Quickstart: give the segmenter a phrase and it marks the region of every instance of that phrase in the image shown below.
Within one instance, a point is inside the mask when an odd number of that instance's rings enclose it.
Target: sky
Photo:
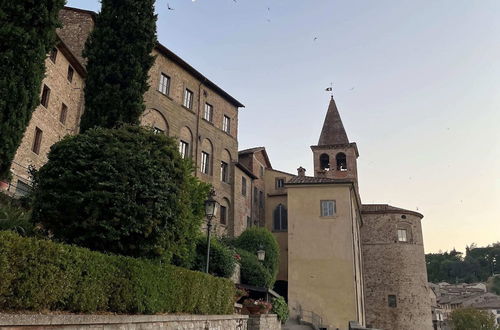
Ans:
[[[324,89],[333,84],[334,96],[350,141],[357,143],[360,154],[358,162],[360,192],[363,203],[386,203],[421,213],[426,253],[456,249],[462,251],[473,242],[482,247],[500,240],[500,18],[500,0],[391,0],[300,0],[157,0],[159,41],[245,105],[239,112],[239,149],[265,145],[273,168],[293,173],[301,165],[313,176],[311,145],[317,144],[330,96]],[[98,11],[101,4],[95,0],[68,0],[69,6]]]

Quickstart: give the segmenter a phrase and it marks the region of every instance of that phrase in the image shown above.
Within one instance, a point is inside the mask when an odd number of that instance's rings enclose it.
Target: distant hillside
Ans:
[[[463,283],[486,282],[488,278],[495,274],[500,274],[500,241],[485,247],[478,247],[473,244],[466,248],[465,256],[460,252],[454,249],[450,252],[426,254],[426,259],[428,278],[429,281],[435,283],[441,282],[456,283]]]

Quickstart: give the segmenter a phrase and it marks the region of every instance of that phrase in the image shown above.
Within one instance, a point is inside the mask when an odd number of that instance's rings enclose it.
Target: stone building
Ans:
[[[256,177],[242,165],[238,163],[238,110],[244,106],[229,94],[163,45],[157,44],[153,52],[156,59],[150,71],[149,78],[150,89],[144,95],[146,110],[141,119],[143,125],[152,127],[155,131],[177,138],[179,142],[179,150],[183,157],[191,158],[196,166],[195,175],[203,181],[212,184],[217,193],[217,197],[221,205],[219,217],[215,227],[218,234],[237,235],[254,221],[247,218],[252,216],[252,198],[253,184]],[[11,170],[14,178],[9,189],[13,193],[22,194],[28,191],[30,180],[28,171],[30,167],[38,168],[45,164],[51,146],[68,134],[78,134],[80,117],[84,110],[85,59],[81,56],[85,43],[94,26],[96,14],[90,11],[66,7],[58,14],[63,27],[57,30],[58,42],[56,47],[46,60],[46,77],[43,82],[41,93],[42,104],[36,108],[14,160]],[[242,196],[241,177],[245,177],[248,194]],[[250,208],[234,206],[236,198],[241,205],[250,205]],[[239,181],[235,182],[237,176]]]
[[[380,329],[411,329],[420,330],[432,328],[431,307],[428,288],[421,227],[422,214],[386,205],[362,205],[360,196],[357,169],[358,150],[356,144],[349,141],[334,99],[331,98],[318,144],[312,147],[314,166],[314,176],[305,176],[305,169],[299,167],[297,175],[277,170],[263,164],[264,181],[258,188],[265,193],[265,226],[273,232],[280,245],[280,267],[275,290],[288,298],[291,315],[329,329],[347,329],[349,320]],[[259,159],[258,153],[268,155],[262,147],[240,152],[240,163],[251,153],[253,159]],[[254,173],[259,167],[247,165]]]

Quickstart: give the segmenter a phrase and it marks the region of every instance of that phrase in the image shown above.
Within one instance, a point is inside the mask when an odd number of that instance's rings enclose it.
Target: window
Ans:
[[[224,115],[223,120],[223,128],[222,126],[223,131],[229,134],[230,132],[230,118]]]
[[[253,193],[253,197],[254,203],[257,203],[258,199],[258,191],[256,187],[254,187]]]
[[[225,225],[226,223],[227,225],[227,207],[225,206],[220,206],[220,223]]]
[[[67,107],[64,103],[62,103],[60,115],[59,119],[62,124],[65,124],[66,122],[68,108]]]
[[[285,179],[283,178],[276,178],[275,181],[275,185],[276,189],[280,189],[284,188]]]
[[[43,131],[37,127],[35,129],[35,133],[34,142],[32,147],[32,151],[37,154],[39,154],[42,140]]]
[[[273,230],[278,231],[286,231],[287,229],[287,211],[285,207],[281,204],[279,204],[275,209],[273,215]]]
[[[46,108],[48,108],[50,95],[50,91],[51,91],[49,87],[45,85],[44,84],[41,99],[41,105],[42,105]]]
[[[69,82],[72,82],[74,73],[74,70],[69,64],[67,74],[67,78]]]
[[[347,171],[346,155],[343,153],[338,153],[336,156],[336,160],[337,170],[342,171]]]
[[[397,233],[398,235],[398,241],[401,242],[407,242],[407,230],[405,229],[398,229]]]
[[[248,195],[247,194],[247,181],[245,177],[242,177],[242,187],[241,194],[244,196]]]
[[[153,133],[156,134],[163,134],[164,132],[164,130],[155,126],[153,128]]]
[[[24,196],[28,195],[31,189],[31,186],[24,182],[20,180],[17,180],[17,183],[15,193],[18,196]]]
[[[207,174],[209,174],[209,160],[210,156],[208,153],[204,152],[202,152],[201,163],[201,172]]]
[[[161,73],[160,77],[159,90],[162,94],[167,95],[169,95],[170,83],[170,77],[162,73]]]
[[[251,218],[250,216],[247,216],[247,228],[248,228],[252,227],[252,223]]]
[[[264,168],[261,164],[260,166],[260,176],[261,178],[264,177]]]
[[[49,56],[50,60],[54,63],[56,63],[57,56],[58,52],[57,48],[54,47],[50,52]]]
[[[179,144],[179,153],[181,154],[182,158],[187,158],[189,154],[189,143],[186,142],[181,140]]]
[[[392,308],[398,307],[397,306],[397,300],[396,295],[388,295],[388,306]]]
[[[259,191],[259,207],[263,208],[264,206],[264,195],[262,191]]]
[[[319,160],[320,158],[320,168],[323,170],[329,170],[330,166],[329,156],[326,154],[321,154]]]
[[[224,182],[229,182],[228,164],[226,162],[222,161],[221,162],[221,181]]]
[[[205,103],[205,108],[203,118],[204,119],[210,122],[212,122],[213,116],[213,106],[207,103]]]
[[[324,217],[330,217],[335,215],[336,213],[336,204],[334,200],[322,200],[321,203],[321,216]]]
[[[184,97],[184,101],[183,105],[187,108],[190,109],[192,108],[193,98],[193,92],[188,89],[185,89]]]

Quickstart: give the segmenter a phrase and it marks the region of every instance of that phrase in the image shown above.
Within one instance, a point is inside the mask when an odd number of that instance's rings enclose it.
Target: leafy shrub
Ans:
[[[229,278],[233,275],[236,263],[236,260],[234,256],[235,253],[233,249],[223,244],[216,238],[211,238],[209,268],[209,273],[215,276]],[[206,253],[207,251],[206,236],[201,236],[197,239],[196,248],[196,257],[192,270],[205,271],[206,265]]]
[[[152,261],[121,256],[106,255],[83,248],[32,238],[24,238],[14,233],[5,231],[0,233],[0,304],[0,310],[58,310],[85,313],[108,312],[142,314],[167,313],[216,314],[231,314],[235,291],[234,286],[229,280],[214,277],[210,275]]]
[[[253,227],[246,230],[236,239],[235,243],[236,247],[250,252],[256,255],[257,251],[262,248],[266,253],[263,264],[271,276],[272,280],[271,287],[274,283],[278,272],[279,262],[279,246],[277,240],[271,232],[265,228],[259,227]]]
[[[28,235],[32,235],[34,231],[33,225],[30,220],[31,215],[29,210],[27,210],[19,206],[14,203],[9,202],[3,203],[5,202],[0,201],[0,230],[11,230],[16,232],[24,236]]]
[[[280,297],[278,298],[273,299],[272,304],[272,313],[277,314],[278,319],[280,320],[282,324],[286,323],[289,317],[289,313],[288,306],[284,298]]]
[[[488,311],[484,310],[480,310],[472,308],[462,308],[453,310],[450,315],[450,319],[452,326],[453,330],[496,330],[495,321],[494,316]]]
[[[204,201],[209,187],[192,176],[190,162],[183,159],[178,152],[175,140],[147,129],[133,126],[124,126],[118,129],[92,129],[83,134],[66,138],[52,146],[47,164],[36,173],[33,194],[33,221],[40,224],[53,235],[56,240],[89,248],[94,250],[138,257],[156,258],[161,256],[167,263],[173,256],[176,264],[182,264],[184,259],[188,259],[194,251],[194,245],[204,213]]]
[[[241,258],[240,262],[241,266],[241,281],[242,283],[259,287],[271,288],[274,282],[273,277],[262,263],[258,260],[256,255],[251,253],[245,250],[239,249],[237,251]]]

